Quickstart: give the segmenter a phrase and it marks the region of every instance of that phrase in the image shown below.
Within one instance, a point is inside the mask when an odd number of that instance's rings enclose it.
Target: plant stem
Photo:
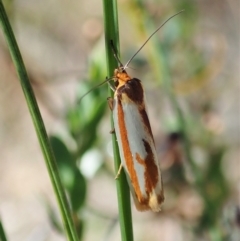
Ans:
[[[61,182],[56,163],[54,155],[50,144],[44,124],[39,110],[35,96],[28,77],[26,69],[23,62],[22,57],[20,52],[16,41],[11,27],[6,13],[3,5],[2,0],[0,0],[0,20],[1,24],[6,40],[8,44],[11,56],[21,84],[22,88],[35,128],[45,160],[46,164],[58,203],[62,217],[64,225],[69,241],[77,241],[78,239],[77,235],[71,216],[70,210],[63,187]]]
[[[7,241],[7,238],[5,233],[4,228],[2,224],[1,217],[0,220],[0,240],[3,241]]]
[[[105,37],[106,55],[108,70],[108,76],[112,76],[114,69],[119,65],[114,57],[110,42],[112,40],[116,48],[119,52],[119,34],[118,25],[117,8],[117,4],[116,0],[103,0],[104,13],[105,33]],[[118,200],[119,212],[119,218],[121,233],[122,241],[133,241],[132,217],[131,213],[130,194],[128,185],[124,171],[122,171],[119,177],[116,181],[117,189]],[[114,154],[115,170],[117,174],[121,161],[120,159],[118,147],[115,134],[114,133],[112,137]],[[113,129],[113,121],[111,118],[111,124]],[[111,97],[113,94],[111,90]]]

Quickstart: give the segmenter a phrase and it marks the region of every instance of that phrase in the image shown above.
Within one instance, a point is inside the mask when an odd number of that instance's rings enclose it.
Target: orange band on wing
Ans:
[[[126,166],[129,173],[130,178],[138,199],[141,199],[142,195],[140,189],[137,176],[134,167],[133,157],[131,152],[126,128],[124,119],[124,115],[122,107],[121,101],[118,101],[118,106],[117,104],[118,112],[118,122],[120,133],[123,151],[125,162],[126,160]]]

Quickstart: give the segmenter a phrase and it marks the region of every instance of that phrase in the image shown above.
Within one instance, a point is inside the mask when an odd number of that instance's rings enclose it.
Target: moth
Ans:
[[[130,77],[124,68],[120,67],[114,71],[114,77],[116,88],[112,102],[112,106],[114,126],[119,148],[122,165],[125,171],[132,195],[137,209],[142,211],[150,209],[155,212],[160,211],[161,204],[164,200],[162,181],[159,163],[158,160],[153,136],[145,105],[145,100],[143,87],[139,79]]]
[[[114,70],[114,74],[112,78],[114,81],[114,86],[110,86],[114,92],[114,98],[108,98],[109,105],[113,113],[113,117],[114,127],[119,148],[121,161],[121,165],[118,174],[123,166],[127,179],[136,207],[139,211],[150,210],[157,212],[161,210],[161,205],[164,200],[164,196],[161,172],[153,136],[146,108],[145,96],[143,87],[141,82],[139,79],[130,77],[126,70],[129,64],[136,55],[156,32],[168,21],[173,17],[182,12],[182,11],[167,19],[157,30],[155,30],[128,62],[124,66],[119,59],[113,45],[113,50],[116,58],[120,66]]]
[[[91,91],[107,82],[112,90],[114,91],[114,98],[108,98],[109,106],[113,113],[114,128],[120,152],[121,162],[117,176],[119,175],[123,167],[125,171],[127,179],[136,207],[139,211],[150,210],[157,212],[161,210],[161,205],[164,200],[164,196],[160,166],[157,155],[153,136],[146,108],[145,96],[143,87],[141,82],[139,79],[130,77],[126,70],[129,64],[133,59],[157,31],[172,18],[184,11],[184,9],[169,18],[159,27],[155,30],[138,50],[124,66],[119,59],[115,48],[112,42],[111,43],[114,55],[119,64],[119,67],[115,69],[112,77],[107,79],[84,94],[79,100],[79,101]],[[109,81],[114,79],[114,86]]]

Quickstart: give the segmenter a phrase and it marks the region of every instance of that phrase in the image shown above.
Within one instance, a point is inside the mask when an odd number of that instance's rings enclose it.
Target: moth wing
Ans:
[[[163,200],[163,194],[161,176],[154,142],[147,114],[145,109],[139,110],[138,105],[133,102],[122,103],[117,105],[117,99],[115,99],[113,114],[115,129],[119,146],[121,160],[125,170],[129,184],[137,209],[142,210],[150,209],[149,203],[152,196],[154,210],[155,208],[158,212],[160,208],[159,205]],[[154,173],[152,176],[152,170]]]

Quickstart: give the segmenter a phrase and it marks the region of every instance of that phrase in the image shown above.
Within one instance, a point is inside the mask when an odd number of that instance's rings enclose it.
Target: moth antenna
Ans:
[[[121,68],[123,65],[119,58],[117,54],[117,51],[114,45],[113,40],[110,40],[111,47],[114,54],[114,56],[117,61],[120,65]]]
[[[141,50],[153,36],[154,35],[170,20],[171,19],[183,12],[185,10],[181,10],[181,11],[168,18],[165,22],[158,27],[147,39],[143,44],[138,50],[128,61],[124,66],[123,69],[126,69],[127,68],[129,64],[133,59]]]
[[[82,96],[78,99],[78,103],[80,103],[84,97],[92,91],[106,83],[110,81],[109,80],[113,79],[113,77],[109,78],[106,78],[106,80],[99,84],[95,86],[88,91]]]

